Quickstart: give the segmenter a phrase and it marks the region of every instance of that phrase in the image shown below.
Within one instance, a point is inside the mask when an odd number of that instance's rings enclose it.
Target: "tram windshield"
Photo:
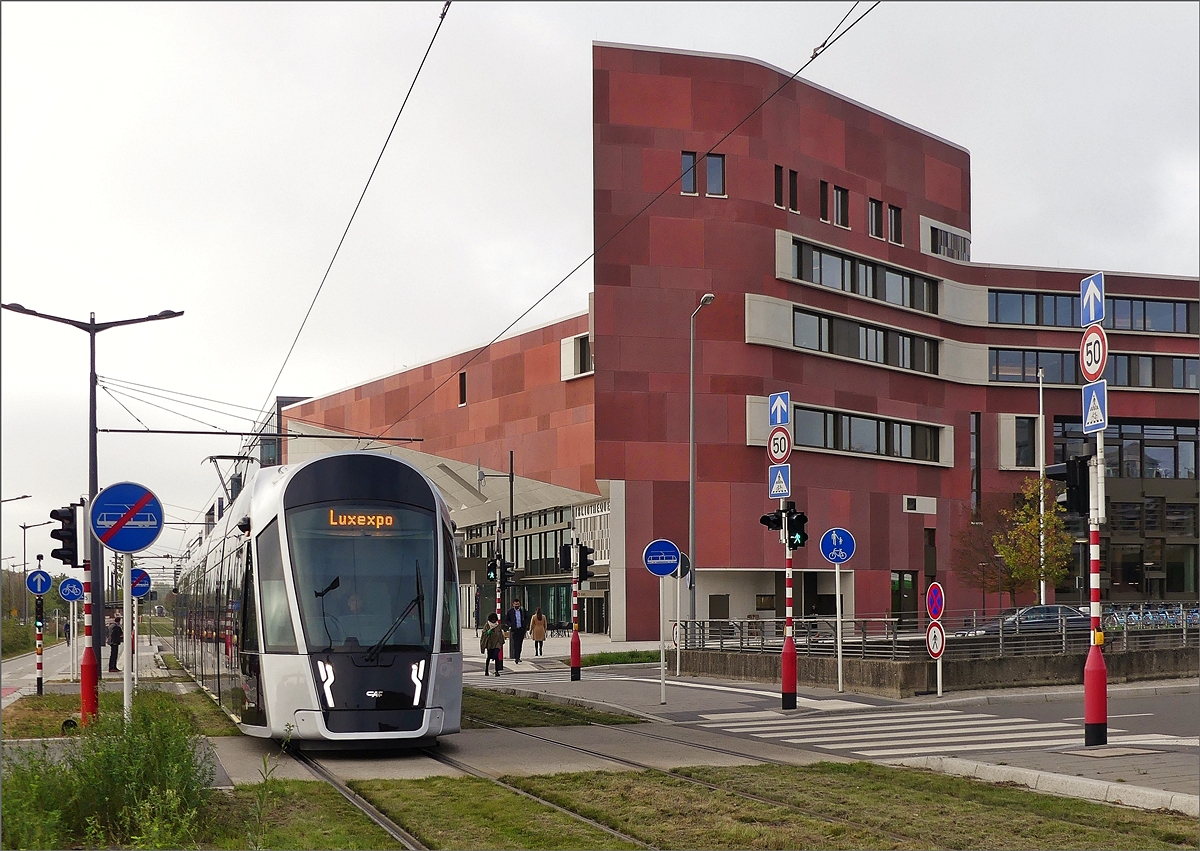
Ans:
[[[287,510],[287,531],[305,637],[310,651],[328,649],[345,652],[385,651],[389,649],[431,649],[436,632],[434,620],[438,598],[436,518],[429,512],[397,504],[330,502]]]

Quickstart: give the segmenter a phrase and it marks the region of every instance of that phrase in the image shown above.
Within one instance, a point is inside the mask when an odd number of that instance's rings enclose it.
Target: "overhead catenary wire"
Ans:
[[[546,299],[642,216],[660,199],[683,179],[682,172],[588,255],[491,339],[460,365],[455,372],[449,375],[390,424],[377,433],[375,437],[382,437],[430,398],[491,346],[502,338]],[[728,131],[701,156],[705,157],[713,153],[744,124],[782,91],[822,54],[845,35],[879,5],[882,0],[877,0],[842,31],[842,25],[861,1],[857,0],[824,40],[816,47],[808,60]]]
[[[334,251],[329,263],[271,386],[259,410],[264,417],[269,409],[274,392],[320,295],[347,236],[394,132],[439,33],[451,4],[451,0],[446,0],[440,14],[438,23],[380,151]],[[268,425],[264,421],[263,430]]]

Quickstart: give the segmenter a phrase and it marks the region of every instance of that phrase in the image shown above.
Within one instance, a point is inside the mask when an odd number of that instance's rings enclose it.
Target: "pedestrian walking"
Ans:
[[[70,620],[63,622],[63,629],[64,637],[65,641],[68,646],[70,645],[70,627],[71,629]]]
[[[480,640],[480,651],[486,654],[484,675],[487,676],[489,666],[494,660],[495,664],[495,675],[499,676],[502,670],[502,661],[500,657],[500,653],[505,637],[505,632],[499,621],[498,616],[494,613],[489,613],[487,622]]]
[[[119,649],[124,640],[123,633],[122,617],[119,612],[115,617],[108,633],[108,644],[110,648],[110,655],[108,668],[109,672],[118,672],[117,661]]]
[[[529,634],[534,643],[535,652],[535,656],[543,656],[543,646],[546,638],[548,626],[547,618],[543,613],[541,607],[537,607],[533,616],[530,619]]]
[[[520,600],[515,598],[512,602],[512,608],[505,614],[505,621],[510,637],[510,654],[515,664],[519,664],[521,660],[522,645],[528,628],[528,614],[522,610]]]

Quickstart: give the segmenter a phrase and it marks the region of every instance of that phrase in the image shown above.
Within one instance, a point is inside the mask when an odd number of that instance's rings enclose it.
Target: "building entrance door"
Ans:
[[[917,573],[913,571],[892,571],[891,576],[892,606],[893,616],[898,618],[898,628],[912,629],[917,627]]]

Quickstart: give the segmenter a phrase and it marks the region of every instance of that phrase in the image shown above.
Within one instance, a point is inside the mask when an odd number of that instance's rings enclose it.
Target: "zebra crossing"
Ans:
[[[748,718],[746,713],[704,715],[696,725],[726,733],[871,759],[929,755],[950,755],[974,752],[1081,745],[1085,737],[1082,724],[1057,721],[1040,721],[949,709],[881,708],[863,712],[842,712],[837,714],[796,718],[772,711],[757,713]]]

